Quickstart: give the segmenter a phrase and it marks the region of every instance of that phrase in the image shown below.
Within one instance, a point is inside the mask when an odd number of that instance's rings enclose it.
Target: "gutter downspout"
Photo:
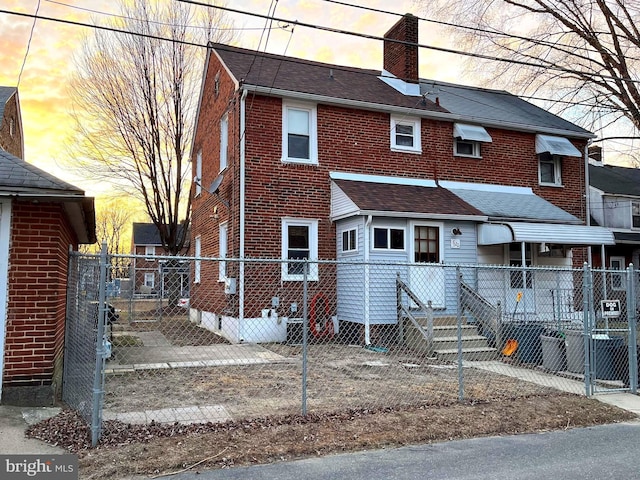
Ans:
[[[587,226],[591,226],[590,219],[590,194],[589,187],[590,183],[589,170],[589,162],[588,151],[589,145],[593,142],[590,138],[586,144],[584,148],[585,184],[585,205],[586,207],[585,222]],[[592,250],[591,246],[588,246],[587,254],[587,262],[590,267],[592,264]],[[602,260],[602,268],[605,269],[605,260],[603,255]],[[602,249],[604,252],[604,245],[602,245]]]
[[[365,248],[364,255],[364,312],[364,325],[365,345],[371,345],[370,336],[370,294],[369,290],[370,280],[370,268],[369,264],[370,258],[370,228],[372,221],[372,215],[368,215],[365,222],[364,241]]]
[[[241,94],[240,109],[240,145],[239,160],[240,166],[239,181],[240,185],[239,200],[239,255],[241,260],[239,267],[239,322],[242,326],[244,322],[245,279],[244,265],[245,251],[245,130],[246,126],[245,101],[249,90],[244,89]],[[241,337],[245,337],[241,326]]]

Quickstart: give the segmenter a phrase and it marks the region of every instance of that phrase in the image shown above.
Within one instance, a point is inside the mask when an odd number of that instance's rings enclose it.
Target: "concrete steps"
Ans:
[[[433,321],[433,340],[431,345],[413,323],[407,319],[404,326],[404,334],[405,344],[414,350],[432,355],[442,361],[453,362],[457,361],[458,351],[458,330],[456,317],[435,317]],[[466,319],[462,319],[464,323],[461,327],[461,338],[463,359],[469,361],[492,360],[498,357],[497,349],[490,347],[486,337],[479,335],[475,325],[466,324]],[[427,327],[427,319],[423,317],[416,320],[426,331]]]

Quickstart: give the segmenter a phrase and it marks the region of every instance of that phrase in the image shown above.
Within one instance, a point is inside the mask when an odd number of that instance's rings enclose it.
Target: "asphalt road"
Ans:
[[[473,480],[494,479],[498,480],[547,479],[572,480],[640,479],[640,421],[634,422],[535,434],[482,438],[385,450],[361,452],[249,467],[182,473],[169,478],[173,480],[212,480],[217,479],[268,480],[326,480],[330,479],[363,480],[406,480],[410,479],[431,480]]]

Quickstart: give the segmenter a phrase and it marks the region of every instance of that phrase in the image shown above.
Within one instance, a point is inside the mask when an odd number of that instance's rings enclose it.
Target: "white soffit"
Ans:
[[[454,123],[453,136],[456,138],[460,138],[463,140],[468,140],[488,143],[492,143],[492,138],[488,133],[484,127],[476,125],[472,125],[460,123]]]
[[[536,136],[536,153],[538,154],[547,152],[553,155],[580,157],[582,156],[581,152],[565,137],[561,137],[538,134]]]
[[[499,224],[479,224],[478,229],[478,245],[485,245],[499,244],[516,242],[537,243],[550,243],[566,245],[612,245],[616,243],[613,234],[608,228],[596,226],[542,223],[512,222],[506,222]]]

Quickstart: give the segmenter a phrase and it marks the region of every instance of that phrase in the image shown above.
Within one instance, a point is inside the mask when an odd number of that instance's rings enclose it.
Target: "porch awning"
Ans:
[[[505,222],[503,223],[486,223],[478,225],[478,245],[490,245],[516,242],[537,243],[549,243],[565,245],[611,245],[615,244],[613,233],[608,229],[603,227],[579,225],[543,223],[513,222]]]
[[[536,153],[538,154],[547,152],[554,155],[581,157],[582,153],[565,137],[561,137],[537,134],[535,143],[536,149]]]
[[[460,138],[463,140],[467,140],[490,143],[492,142],[492,137],[488,133],[485,128],[481,126],[458,123],[455,123],[453,133],[454,138]]]

